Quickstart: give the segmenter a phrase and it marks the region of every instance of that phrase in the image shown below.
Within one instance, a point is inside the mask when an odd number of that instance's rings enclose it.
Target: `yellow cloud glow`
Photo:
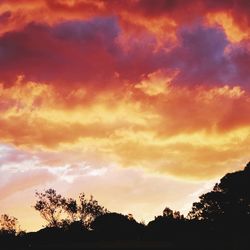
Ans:
[[[238,86],[231,87],[227,86],[206,88],[198,87],[193,89],[185,87],[175,86],[171,83],[173,77],[158,71],[143,77],[140,83],[135,84],[135,88],[125,87],[123,94],[113,91],[108,93],[100,92],[86,105],[83,101],[88,93],[88,89],[78,89],[63,95],[58,92],[56,88],[44,83],[26,82],[23,77],[19,77],[16,83],[10,87],[1,86],[0,91],[2,106],[2,115],[0,121],[2,129],[0,133],[1,141],[31,150],[52,150],[59,151],[72,150],[81,154],[81,159],[91,163],[95,158],[104,159],[124,167],[140,167],[152,172],[159,172],[192,179],[203,178],[209,179],[224,172],[226,167],[218,167],[222,162],[230,168],[239,159],[245,159],[249,151],[249,141],[250,134],[249,119],[246,115],[249,111],[249,93]],[[234,123],[228,123],[231,119]],[[69,162],[65,157],[65,163]],[[241,109],[242,113],[237,112]]]
[[[223,12],[218,12],[216,13],[208,13],[206,17],[207,17],[208,24],[212,25],[217,24],[221,25],[223,28],[230,42],[235,43],[237,43],[245,39],[249,38],[250,33],[250,29],[244,30],[235,22],[234,23],[233,17],[229,14],[231,13]]]

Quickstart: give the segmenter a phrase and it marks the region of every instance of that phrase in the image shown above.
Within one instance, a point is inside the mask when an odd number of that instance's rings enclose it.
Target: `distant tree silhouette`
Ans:
[[[170,219],[183,219],[184,217],[185,216],[181,215],[179,211],[174,211],[171,209],[167,207],[163,210],[163,217],[166,217]]]
[[[161,216],[157,216],[154,220],[149,222],[148,225],[149,238],[152,238],[158,240],[164,240],[168,239],[173,238],[174,234],[175,236],[178,230],[179,232],[182,226],[182,225],[185,221],[184,216],[179,213],[181,212],[177,211],[174,211],[168,207],[167,207],[163,210],[163,214]]]
[[[194,203],[191,211],[189,212],[188,217],[192,219],[204,220],[212,222],[220,222],[225,224],[227,222],[237,224],[241,224],[248,221],[249,223],[250,215],[250,164],[249,162],[243,171],[239,171],[232,173],[226,174],[214,187],[212,191],[207,193],[200,196],[200,201]]]
[[[97,200],[95,200],[92,195],[88,200],[83,192],[79,196],[79,203],[74,199],[71,198],[67,199],[61,195],[56,193],[55,189],[49,189],[42,192],[36,192],[36,196],[38,199],[34,207],[48,223],[47,226],[50,227],[61,227],[68,228],[71,223],[77,222],[81,222],[84,227],[88,228],[93,220],[97,217],[106,213],[109,213],[107,209],[99,205]]]
[[[134,220],[135,220],[133,216],[133,214],[129,213],[127,216],[128,219],[133,221]]]
[[[108,213],[108,210],[102,206],[99,205],[97,200],[94,199],[93,196],[90,196],[90,199],[86,199],[84,193],[81,193],[79,197],[80,205],[79,203],[78,210],[80,220],[86,227],[90,227],[91,223],[95,220],[93,219],[97,218],[97,217]]]
[[[39,211],[41,216],[46,220],[48,224],[46,225],[49,227],[59,227],[61,224],[61,215],[64,210],[65,202],[66,204],[66,199],[59,194],[58,195],[54,189],[47,189],[49,190],[45,190],[45,192],[36,192],[36,196],[38,199],[34,207],[37,211]]]
[[[63,220],[62,225],[63,223],[63,227],[66,227],[71,224],[77,221],[78,219],[78,208],[76,200],[70,198],[64,201],[66,202],[63,204],[63,208],[67,215],[67,218]]]
[[[6,215],[8,214],[2,214],[0,218],[0,232],[3,233],[8,234],[12,234],[14,235],[19,233],[20,231],[20,227],[17,218],[16,218],[12,216]]]
[[[89,228],[92,221],[97,217],[104,214],[109,213],[107,209],[99,205],[97,200],[95,200],[92,195],[88,200],[83,192],[79,196],[79,203],[78,205],[77,201],[71,198],[66,200],[63,207],[65,211],[68,215],[68,219],[64,222],[68,221],[68,224],[79,221],[87,228]]]

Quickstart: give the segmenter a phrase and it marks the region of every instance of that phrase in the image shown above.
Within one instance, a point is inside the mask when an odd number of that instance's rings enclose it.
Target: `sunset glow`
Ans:
[[[249,160],[250,142],[250,2],[242,0],[222,1],[115,0],[36,0],[2,0],[0,5],[0,213],[14,214],[27,231],[40,229],[44,223],[34,209],[35,191],[51,187],[68,197],[76,197],[80,193],[93,194],[98,201],[110,210],[125,213],[132,213],[136,219],[149,221],[162,212],[166,205],[185,214],[200,194],[210,189],[219,178],[228,172],[242,168]]]

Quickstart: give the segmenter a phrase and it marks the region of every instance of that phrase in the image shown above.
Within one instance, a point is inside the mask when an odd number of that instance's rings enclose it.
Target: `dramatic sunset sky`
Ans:
[[[148,221],[161,213],[165,206],[186,213],[201,194],[208,191],[225,173],[241,169],[250,159],[250,0],[244,0],[76,0],[0,0],[0,214],[7,213],[18,218],[23,229],[36,230],[46,224],[32,206],[35,202],[34,192],[52,188],[67,197],[76,197],[81,192],[92,194],[99,202],[110,210],[127,214],[131,212],[138,221]]]

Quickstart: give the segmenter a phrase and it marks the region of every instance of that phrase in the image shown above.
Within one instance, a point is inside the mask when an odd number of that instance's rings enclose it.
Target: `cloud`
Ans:
[[[160,0],[154,3],[147,0],[131,1],[91,1],[85,0],[77,1],[61,0],[51,1],[39,0],[35,2],[30,0],[24,0],[21,4],[15,0],[6,0],[1,3],[0,13],[11,12],[7,28],[2,31],[4,32],[15,29],[19,29],[29,23],[38,20],[43,23],[55,24],[61,21],[76,19],[80,20],[85,20],[92,17],[99,16],[117,16],[124,28],[130,27],[130,29],[145,29],[161,38],[173,38],[176,29],[179,25],[190,24],[198,19],[207,18],[210,22],[221,25],[227,34],[229,38],[233,38],[232,31],[238,30],[237,36],[239,32],[249,34],[249,3],[245,0],[220,1],[219,3],[211,3],[211,1],[203,1],[201,2],[197,0],[187,1],[180,0],[176,1],[168,1]],[[228,27],[232,24],[233,29]],[[163,31],[167,29],[169,33]],[[47,15],[42,14],[47,12]]]
[[[43,82],[55,86],[62,91],[68,92],[79,87],[91,88],[92,92],[107,91],[116,88],[122,90],[125,85],[140,81],[142,75],[147,75],[157,71],[178,71],[179,75],[175,79],[175,83],[185,85],[240,85],[247,89],[249,82],[248,66],[249,56],[248,42],[244,40],[235,44],[231,43],[221,28],[216,25],[208,25],[197,20],[190,25],[185,24],[177,27],[175,33],[175,41],[171,44],[167,41],[161,41],[161,47],[155,34],[145,31],[140,32],[124,31],[117,17],[110,16],[106,17],[97,17],[85,20],[66,20],[50,25],[33,22],[18,30],[3,34],[0,38],[0,66],[1,80],[6,85],[11,85],[18,75],[25,75],[26,79],[37,82]],[[85,96],[84,100],[91,99],[93,95]]]
[[[191,28],[183,28],[179,33],[179,38],[180,42],[179,46],[174,49],[170,52],[169,58],[171,58],[171,64],[179,70],[179,74],[175,82],[186,85],[197,85],[228,84],[232,78],[231,74],[232,74],[231,70],[233,63],[227,57],[224,52],[225,48],[229,44],[221,31],[214,28],[207,28],[198,25]]]
[[[237,86],[186,86],[174,83],[179,74],[171,71],[156,71],[141,77],[141,81],[125,85],[122,92],[114,88],[108,92],[96,92],[94,97],[86,103],[84,97],[93,93],[91,89],[79,88],[66,94],[56,87],[43,83],[26,81],[23,77],[19,77],[14,85],[7,87],[3,85],[1,89],[2,115],[0,121],[1,126],[0,137],[1,141],[31,152],[31,156],[39,159],[40,165],[45,164],[57,166],[82,162],[96,168],[112,162],[122,167],[142,168],[147,171],[174,175],[180,178],[199,179],[210,179],[225,173],[225,169],[231,169],[240,160],[246,160],[248,152],[249,138],[249,91]],[[224,167],[219,167],[223,161]],[[12,156],[7,157],[11,162]]]
[[[64,82],[78,83],[99,82],[104,86],[107,81],[111,81],[114,76],[115,70],[114,59],[112,55],[115,51],[114,37],[116,36],[117,30],[113,21],[108,18],[103,20],[95,20],[86,22],[74,22],[61,24],[52,28],[43,25],[31,24],[21,31],[9,33],[4,36],[0,39],[0,47],[1,55],[0,59],[2,80],[4,79],[11,80],[15,79],[17,75],[24,74],[30,79],[42,81]]]
[[[168,93],[168,90],[169,84],[178,72],[171,72],[173,73],[169,74],[169,77],[164,73],[162,71],[158,70],[158,71],[152,73],[147,76],[145,80],[143,80],[139,83],[134,86],[136,88],[141,90],[147,95],[152,96],[156,96],[160,94],[164,94]]]
[[[230,47],[228,53],[230,57],[231,61],[235,62],[234,63],[235,70],[234,79],[235,82],[239,82],[244,86],[247,88],[248,88],[250,81],[250,77],[248,73],[248,66],[250,62],[250,46],[248,41],[248,43],[246,42],[241,45],[235,46]]]

